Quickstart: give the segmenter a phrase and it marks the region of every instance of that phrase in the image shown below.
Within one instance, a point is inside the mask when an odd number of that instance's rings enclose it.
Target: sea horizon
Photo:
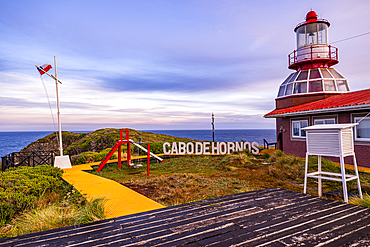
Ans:
[[[234,142],[245,141],[252,142],[256,141],[259,145],[263,145],[263,139],[265,139],[269,142],[276,142],[276,134],[275,129],[215,129],[215,141],[222,142]],[[4,156],[13,152],[18,152],[31,143],[56,131],[0,131],[0,157]],[[140,131],[161,134],[165,134],[173,136],[193,139],[203,141],[207,140],[212,141],[213,138],[212,133],[212,129],[205,129],[183,130],[179,129],[177,130],[138,130]],[[81,133],[88,133],[94,131],[70,131],[68,132]]]

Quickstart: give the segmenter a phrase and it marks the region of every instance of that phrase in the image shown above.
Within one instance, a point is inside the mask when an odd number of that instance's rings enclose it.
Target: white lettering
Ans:
[[[208,151],[210,147],[209,148],[210,142],[203,142],[203,154],[208,155],[210,155],[210,152]]]
[[[172,145],[168,142],[163,143],[163,151],[165,155],[172,154],[189,154],[203,155],[201,154],[208,155],[220,154],[222,155],[229,154],[235,151],[237,152],[249,149],[248,150],[253,154],[259,154],[258,143],[256,142],[251,143],[249,142],[195,142],[195,146],[193,142],[184,143],[186,142],[178,142],[180,143],[173,142]]]
[[[170,143],[166,142],[163,144],[163,150],[164,154],[168,155],[169,153],[170,155],[171,151],[167,151],[166,146],[169,146],[170,148]]]
[[[174,142],[173,141],[172,146],[171,154],[175,154],[173,153],[178,154],[177,148],[177,144],[178,143]]]
[[[238,152],[239,151],[243,151],[243,142],[239,142],[241,143],[237,142],[235,143],[236,147],[235,149],[237,150],[234,150]]]
[[[187,154],[193,154],[194,152],[194,144],[192,142],[188,142],[186,146],[187,150]]]
[[[220,155],[221,154],[223,155],[227,153],[227,146],[225,142],[221,142],[219,146]]]
[[[212,154],[215,154],[214,150],[215,152],[216,150],[216,154],[219,154],[219,144],[220,143],[216,142],[216,147],[214,146],[215,144],[215,142],[212,142],[212,147],[211,148]]]
[[[232,142],[227,142],[228,149],[228,153],[229,155],[231,151],[235,151],[235,144]]]
[[[186,143],[182,142],[179,142],[179,151],[178,149],[179,153],[180,154],[185,154],[186,152]]]
[[[251,144],[249,142],[245,142],[244,145],[244,150],[248,148],[246,146],[248,145],[249,152],[251,152]]]
[[[196,142],[195,147],[195,154],[199,155],[203,153],[203,147],[202,143],[198,142]]]
[[[257,142],[253,142],[252,144],[252,148],[255,150],[252,150],[252,153],[256,155],[259,153],[259,150],[257,146],[258,146],[258,143]]]

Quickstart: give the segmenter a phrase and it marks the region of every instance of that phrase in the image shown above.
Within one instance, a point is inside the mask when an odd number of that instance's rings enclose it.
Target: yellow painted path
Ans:
[[[112,180],[101,177],[84,171],[92,170],[91,165],[96,165],[100,163],[99,162],[93,163],[81,165],[76,165],[69,169],[64,169],[63,179],[75,187],[85,198],[89,200],[94,198],[103,197],[107,199],[105,206],[105,214],[107,218],[112,218],[137,213],[157,209],[165,207],[164,206],[132,190]]]

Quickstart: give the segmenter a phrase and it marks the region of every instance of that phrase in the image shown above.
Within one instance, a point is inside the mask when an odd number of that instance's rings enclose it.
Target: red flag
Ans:
[[[45,72],[48,72],[52,67],[51,65],[46,63],[46,64],[43,65],[38,67],[37,68],[40,74],[43,75],[45,70]]]

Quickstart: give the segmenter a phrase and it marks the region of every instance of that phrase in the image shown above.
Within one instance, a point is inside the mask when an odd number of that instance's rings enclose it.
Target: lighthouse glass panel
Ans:
[[[303,47],[306,43],[306,32],[305,30],[306,26],[301,26],[303,27],[298,28],[296,32],[297,36],[296,39],[297,37],[297,48]]]
[[[282,84],[285,84],[291,81],[293,76],[295,73],[291,73]]]
[[[278,98],[291,95],[308,94],[312,93],[337,92],[348,92],[349,90],[348,84],[346,79],[333,68],[316,68],[318,69],[303,70],[290,74],[286,80],[280,86],[278,94]]]
[[[332,91],[336,91],[335,84],[334,80],[324,80],[324,91],[328,92]]]
[[[287,85],[286,91],[286,95],[291,95],[293,90],[293,83],[291,83]]]
[[[313,44],[317,44],[318,42],[318,24],[316,23],[306,24],[306,44],[310,45]]]
[[[307,80],[308,71],[301,71],[301,72],[298,77],[297,80],[297,81],[306,80]]]
[[[325,78],[333,78],[331,74],[325,69],[320,69],[321,73],[324,79]]]
[[[309,84],[309,92],[321,92],[323,91],[322,86],[322,81],[320,80],[316,81],[310,81]]]
[[[345,80],[337,80],[337,85],[338,91],[349,91],[348,84],[347,86],[347,81]]]
[[[320,74],[318,70],[319,69],[315,69],[310,71],[310,75],[309,78],[312,79],[316,79],[321,78]]]
[[[331,68],[328,69],[332,75],[336,78],[345,78],[340,74],[335,70],[336,69]]]
[[[298,94],[307,93],[307,82],[303,82],[299,83],[295,83],[294,94]]]
[[[327,24],[323,23],[318,23],[319,28],[318,37],[318,43],[325,44],[326,44],[328,43],[327,36],[328,38],[327,33]]]
[[[299,72],[295,72],[293,75],[293,77],[292,75],[289,81],[290,82],[294,82]]]
[[[284,85],[282,85],[282,87],[281,85],[278,93],[278,97],[281,97],[285,95],[285,90],[286,86]]]

